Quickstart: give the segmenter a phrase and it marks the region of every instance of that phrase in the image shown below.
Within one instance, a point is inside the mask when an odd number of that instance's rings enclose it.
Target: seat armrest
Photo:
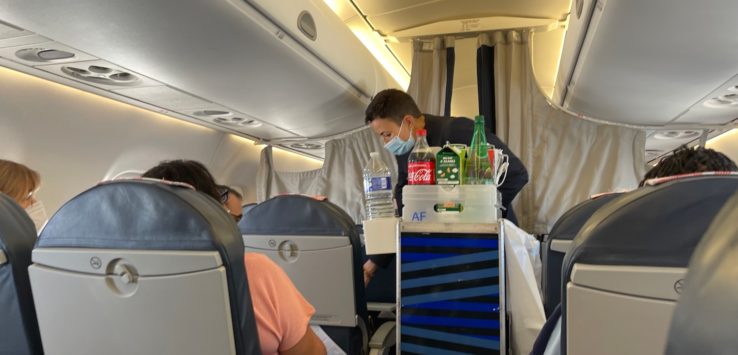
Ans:
[[[395,303],[373,302],[368,302],[367,305],[367,309],[368,311],[379,312],[390,312],[394,313],[396,309],[396,305]]]
[[[373,335],[369,343],[370,355],[388,354],[391,347],[396,345],[396,326],[395,322],[386,322],[381,325]]]

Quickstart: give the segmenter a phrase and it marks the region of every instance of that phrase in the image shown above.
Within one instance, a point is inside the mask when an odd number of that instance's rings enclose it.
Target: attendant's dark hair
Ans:
[[[712,149],[702,147],[688,148],[685,146],[681,146],[674,151],[672,155],[665,158],[646,173],[639,186],[643,186],[646,180],[662,177],[691,173],[714,171],[738,171],[738,166],[729,158],[723,154]]]
[[[144,173],[141,177],[160,179],[177,182],[182,182],[192,185],[196,190],[206,194],[220,202],[220,195],[214,179],[205,166],[199,162],[191,160],[183,160],[179,159],[177,160],[164,161]]]
[[[390,119],[394,121],[399,125],[407,114],[417,118],[422,115],[417,105],[411,96],[404,92],[396,89],[385,89],[375,95],[365,112],[365,122],[368,124],[377,118]]]

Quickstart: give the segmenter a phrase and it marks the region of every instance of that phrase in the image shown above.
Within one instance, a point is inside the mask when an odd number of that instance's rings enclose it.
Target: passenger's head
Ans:
[[[639,186],[643,186],[646,180],[663,177],[691,173],[714,171],[738,171],[736,163],[723,154],[712,149],[700,147],[690,148],[683,146],[674,151],[672,155],[663,159],[657,165],[647,172]]]
[[[241,194],[233,189],[227,186],[223,185],[219,185],[218,188],[220,192],[223,197],[221,198],[225,200],[224,204],[228,212],[233,218],[237,223],[241,219],[243,215],[243,211],[242,206],[243,198]]]
[[[24,209],[29,207],[36,202],[34,194],[36,190],[40,187],[40,175],[35,171],[21,164],[6,160],[0,159],[0,192],[4,193],[9,196]]]
[[[365,120],[377,134],[381,136],[388,150],[397,155],[401,155],[412,149],[412,144],[407,141],[414,141],[415,129],[419,129],[424,127],[423,116],[413,98],[405,92],[395,89],[386,89],[375,95],[365,112]]]
[[[144,173],[141,177],[160,179],[177,182],[182,182],[192,185],[196,190],[206,194],[217,200],[223,202],[214,179],[206,167],[197,161],[189,160],[172,160],[170,161],[164,161]]]

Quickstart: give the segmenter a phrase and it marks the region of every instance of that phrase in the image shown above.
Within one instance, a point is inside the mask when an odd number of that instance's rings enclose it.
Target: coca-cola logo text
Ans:
[[[410,182],[411,181],[423,182],[432,181],[431,176],[432,170],[430,169],[417,169],[419,170],[415,170],[409,177]]]
[[[424,162],[410,162],[408,168],[408,180],[409,184],[435,184],[435,166],[434,162],[430,161],[426,161]]]

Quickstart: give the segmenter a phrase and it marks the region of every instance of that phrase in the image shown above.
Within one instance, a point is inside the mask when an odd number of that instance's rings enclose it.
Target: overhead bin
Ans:
[[[285,2],[269,0],[229,0],[234,2],[243,1],[254,6],[265,14],[293,37],[342,75],[350,80],[358,90],[370,96],[383,89],[397,85],[391,77],[373,57],[367,49],[356,37],[341,19],[321,0],[290,0],[288,7]]]
[[[738,96],[733,96],[737,82],[735,78],[738,58],[738,38],[734,34],[734,14],[738,12],[738,2],[727,0],[711,0],[704,2],[681,2],[677,7],[669,0],[637,1],[613,0],[574,0],[572,4],[569,26],[565,37],[554,95],[555,102],[576,113],[620,123],[654,125],[665,125],[673,122],[696,124],[725,124],[738,117]]]
[[[0,19],[144,76],[166,85],[283,129],[300,136],[321,136],[344,132],[363,125],[363,111],[371,95],[378,90],[396,85],[365,47],[322,1],[297,1],[283,2],[231,0],[215,1],[177,1],[173,0],[109,2],[82,0],[72,2],[24,1],[0,0]],[[298,27],[298,17],[302,12],[310,13],[314,27],[303,25],[303,30],[317,34],[314,39],[308,39]],[[147,103],[146,96],[136,98]]]

